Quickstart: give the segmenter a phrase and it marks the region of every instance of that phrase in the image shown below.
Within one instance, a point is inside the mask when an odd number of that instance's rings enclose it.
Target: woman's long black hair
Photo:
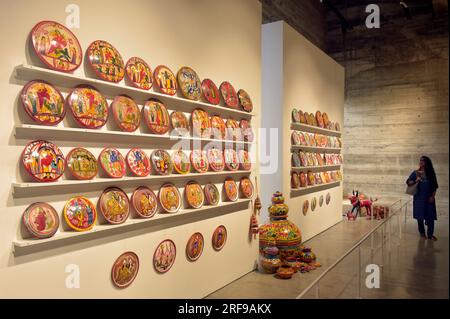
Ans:
[[[425,163],[425,171],[426,177],[435,188],[436,190],[438,187],[438,185],[436,176],[434,168],[432,162],[430,158],[426,156],[422,156],[421,159],[423,159]]]

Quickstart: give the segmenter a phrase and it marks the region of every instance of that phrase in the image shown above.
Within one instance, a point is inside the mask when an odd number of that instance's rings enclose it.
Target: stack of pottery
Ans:
[[[260,261],[260,265],[262,270],[267,273],[276,273],[278,268],[282,265],[282,263],[278,256],[278,252],[279,252],[278,248],[274,246],[269,246],[264,248],[261,254]]]

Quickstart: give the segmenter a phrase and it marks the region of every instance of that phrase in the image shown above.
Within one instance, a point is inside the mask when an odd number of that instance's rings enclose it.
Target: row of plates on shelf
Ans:
[[[292,145],[299,145],[316,147],[341,148],[343,143],[339,137],[331,136],[326,136],[322,134],[315,133],[311,133],[296,131],[292,131],[291,135]]]
[[[310,207],[311,209],[311,211],[314,212],[317,206],[317,202],[319,205],[319,207],[322,207],[324,202],[324,196],[322,195],[320,195],[318,201],[316,197],[313,197],[311,200],[311,205],[309,200],[305,200],[303,203],[302,208],[302,212],[304,216],[306,216],[309,210]],[[329,192],[326,194],[325,201],[326,205],[330,205],[329,204],[331,200],[331,195]]]
[[[292,121],[295,123],[300,123],[327,129],[335,131],[341,131],[340,126],[338,122],[331,122],[326,112],[316,111],[315,115],[312,113],[304,112],[301,110],[297,110],[295,107],[292,111]]]
[[[291,188],[294,189],[303,188],[311,186],[327,184],[340,181],[342,180],[342,175],[339,169],[336,171],[327,171],[314,173],[311,171],[306,172],[308,173],[302,172],[291,172]]]
[[[295,167],[321,166],[332,165],[340,165],[343,163],[342,154],[324,154],[312,152],[305,152],[300,150],[300,151],[292,153],[292,166]]]

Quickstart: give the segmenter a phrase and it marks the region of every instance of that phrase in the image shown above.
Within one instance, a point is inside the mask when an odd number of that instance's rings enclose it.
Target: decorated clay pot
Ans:
[[[260,253],[260,266],[264,273],[276,273],[277,269],[282,265],[282,261],[279,259],[278,255],[279,251],[277,247],[273,246],[268,246],[263,249]]]
[[[312,252],[311,248],[306,247],[300,252],[299,256],[302,261],[306,263],[310,263],[315,262],[316,258],[316,255]]]
[[[291,257],[286,257],[283,262],[283,265],[286,265],[290,267],[296,272],[300,269],[301,263],[302,262],[299,262],[295,256],[289,256]]]
[[[286,265],[282,265],[282,266],[278,268],[277,273],[278,278],[285,279],[290,279],[294,273],[294,270],[290,267]]]

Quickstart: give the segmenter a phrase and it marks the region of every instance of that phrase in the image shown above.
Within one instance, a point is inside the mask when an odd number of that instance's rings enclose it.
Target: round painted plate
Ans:
[[[308,186],[314,186],[315,184],[315,178],[314,174],[310,171],[309,172],[308,170],[307,175]]]
[[[185,66],[181,67],[177,73],[177,78],[179,87],[184,97],[191,100],[199,100],[202,95],[202,84],[196,72],[190,67]]]
[[[205,200],[208,205],[217,206],[220,200],[220,195],[219,191],[215,185],[210,183],[209,183],[205,185],[204,190]]]
[[[317,123],[319,127],[324,128],[324,123],[322,115],[323,114],[319,111],[317,111],[315,116]]]
[[[150,218],[154,216],[157,211],[158,205],[157,197],[152,190],[147,187],[143,186],[136,189],[133,193],[131,198],[131,202],[134,209],[140,217],[145,218]]]
[[[250,157],[248,151],[241,149],[238,152],[238,156],[240,165],[240,169],[248,171],[251,170],[251,166],[252,166]]]
[[[340,131],[341,129],[340,130],[340,125],[337,121],[335,124],[335,129],[336,131]]]
[[[324,183],[320,174],[321,173],[316,173],[314,174],[315,176],[316,184],[322,184]]]
[[[190,161],[189,157],[185,152],[180,149],[181,150],[175,151],[172,155],[172,160],[173,166],[176,172],[180,174],[186,174],[190,172]]]
[[[233,201],[233,202],[238,200],[238,188],[235,181],[231,178],[227,178],[224,183],[225,194],[226,194],[228,200]]]
[[[292,172],[291,175],[291,187],[294,188],[298,188],[300,187],[300,183],[299,176],[297,172]]]
[[[229,171],[235,171],[239,169],[239,160],[237,154],[235,150],[230,148],[226,148],[224,151],[225,164]]]
[[[133,252],[128,251],[124,253],[117,258],[112,267],[111,272],[111,278],[114,285],[119,288],[125,288],[129,286],[133,282],[137,275],[139,268],[139,259],[137,255]]]
[[[322,207],[324,200],[324,199],[323,195],[320,195],[319,200],[319,207]]]
[[[318,198],[314,197],[313,198],[311,201],[311,211],[315,211],[317,204],[317,199]]]
[[[78,68],[81,64],[83,56],[81,45],[75,35],[66,27],[54,21],[41,21],[32,28],[31,33],[31,38],[34,50],[36,54],[42,62],[52,69],[65,72],[72,72]]]
[[[39,124],[48,125],[55,125],[62,121],[65,115],[66,111],[64,99],[60,91],[50,84],[44,81],[31,81],[26,84],[22,90],[21,97],[22,104],[26,112],[33,120]]]
[[[328,205],[329,204],[331,200],[331,196],[330,193],[327,193],[326,196],[326,205]]]
[[[153,78],[152,71],[149,65],[142,59],[138,57],[131,57],[127,62],[125,68],[126,73],[127,77],[135,87],[146,90],[148,90],[152,87],[153,83]]]
[[[130,207],[129,200],[126,193],[122,189],[115,187],[110,187],[105,190],[102,194],[99,200],[99,204],[100,210],[105,220],[112,224],[120,224],[126,221],[130,213]]]
[[[120,95],[115,97],[113,101],[111,106],[112,112],[114,116],[115,121],[122,131],[130,132],[134,132],[139,127],[140,123],[140,110],[138,106],[135,101],[128,96],[124,95]]]
[[[306,200],[303,202],[303,206],[302,211],[304,216],[305,214],[305,217],[307,213],[309,208],[309,202],[310,201]]]
[[[210,138],[211,132],[211,124],[210,120],[208,116],[208,113],[201,109],[196,109],[192,112],[191,117],[191,122],[194,136],[195,136],[203,138]]]
[[[227,231],[225,227],[226,226],[220,225],[215,230],[212,237],[212,245],[214,249],[214,250],[219,251],[223,248],[227,240]]]
[[[109,112],[108,105],[106,99],[98,90],[91,86],[87,85],[83,85],[75,88],[69,95],[66,100],[76,121],[83,127],[90,128],[99,128],[105,125],[107,121]]]
[[[324,126],[325,128],[328,127],[329,123],[329,119],[327,113],[324,112],[322,115]]]
[[[209,167],[209,162],[207,158],[207,155],[205,151],[197,150],[192,150],[190,156],[191,163],[195,171],[199,173],[204,173],[208,171]]]
[[[204,79],[202,82],[202,94],[206,101],[212,104],[217,105],[220,103],[220,98],[219,91],[217,87],[213,81],[209,79]]]
[[[244,139],[244,141],[251,142],[253,142],[254,138],[254,134],[249,121],[245,119],[242,119],[239,124],[239,125],[241,129],[242,135]]]
[[[123,79],[125,72],[125,68],[123,60],[119,52],[109,43],[105,41],[101,40],[96,40],[90,44],[87,50],[87,55],[89,63],[91,67],[94,71],[101,79],[111,82],[119,82]]]
[[[177,91],[177,81],[174,74],[173,73],[168,67],[163,65],[160,65],[155,68],[154,73],[154,77],[156,85],[162,93],[170,95],[175,95]]]
[[[310,114],[311,122],[313,126],[318,126],[318,125],[315,114],[311,113]]]
[[[160,101],[156,99],[149,99],[145,104],[143,110],[145,119],[148,127],[151,133],[158,134],[164,134],[168,132],[170,123],[169,114],[164,104]]]
[[[164,211],[168,213],[176,213],[180,209],[182,202],[181,196],[177,187],[176,187],[171,183],[167,183],[160,187],[158,196],[159,200],[160,203]]]
[[[228,119],[226,122],[227,134],[226,133],[227,139],[235,141],[241,141],[242,139],[242,132],[238,122],[236,120],[232,119]]]
[[[167,239],[160,243],[157,247],[154,253],[153,259],[153,263],[155,270],[159,273],[165,273],[170,270],[175,261],[176,257],[176,248],[175,243],[171,240]]]
[[[65,205],[63,212],[65,220],[69,226],[73,229],[77,231],[86,231],[91,229],[94,225],[97,219],[97,214],[95,206],[90,200],[82,196],[77,196],[70,199]]]
[[[291,136],[291,140],[293,145],[300,145],[301,143],[299,133],[296,131],[292,131]]]
[[[108,176],[114,178],[120,178],[124,176],[126,172],[126,166],[125,161],[121,153],[117,149],[113,148],[104,148],[100,154],[98,161],[100,162],[101,166]]]
[[[307,185],[307,177],[305,173],[303,172],[302,171],[299,175],[300,183],[300,187],[306,187]]]
[[[55,209],[50,205],[46,203],[42,202],[36,202],[27,207],[22,216],[22,221],[24,225],[30,234],[37,238],[48,238],[53,236],[57,232],[59,225],[59,217]]]
[[[138,148],[133,148],[127,153],[126,160],[127,163],[129,168],[133,174],[140,177],[144,177],[148,175],[151,171],[151,167],[149,159],[147,155],[142,149]]]
[[[204,203],[204,196],[203,191],[201,185],[194,181],[189,181],[185,186],[185,197],[187,202],[191,208],[195,208],[196,209],[202,207]]]
[[[304,111],[299,110],[298,113],[299,111],[299,122],[303,124],[307,124],[307,119],[306,121],[307,115],[307,113],[302,112]]]
[[[234,88],[229,82],[225,81],[221,83],[220,87],[220,91],[223,99],[226,105],[227,106],[233,109],[237,109],[238,105],[238,98],[236,92]]]
[[[240,189],[244,198],[252,198],[254,193],[254,187],[251,181],[248,177],[242,177],[240,181]]]
[[[220,116],[216,115],[215,115],[211,117],[211,122],[210,120],[212,133],[213,138],[218,139],[225,139],[226,135],[226,126],[224,121]]]
[[[322,172],[320,173],[321,177],[323,183],[327,183],[327,176],[325,172]]]
[[[27,144],[22,153],[22,162],[27,172],[36,180],[42,182],[51,182],[57,180],[63,175],[65,167],[65,160],[62,151],[54,144],[50,142],[42,140],[36,140]]]
[[[98,164],[97,160],[93,154],[89,150],[82,148],[73,148],[69,153],[66,158],[67,166],[73,177],[77,178],[75,179],[86,180],[93,179],[97,175],[98,171]]]
[[[151,160],[154,170],[155,171],[160,175],[168,175],[172,173],[172,166],[171,157],[170,155],[167,151],[160,149],[159,150],[155,150],[151,155]]]
[[[186,255],[189,261],[194,261],[198,260],[202,253],[204,245],[204,239],[202,234],[198,232],[197,232],[192,235],[191,236],[188,241],[186,247]]]
[[[299,111],[295,108],[294,107],[291,113],[292,121],[292,122],[297,123],[295,122],[299,122]]]
[[[170,122],[173,129],[176,133],[178,135],[184,136],[185,135],[189,135],[190,131],[190,125],[188,120],[186,116],[183,112],[177,111],[175,111],[170,114]]]
[[[320,153],[316,153],[316,155],[317,161],[319,166],[323,166],[324,165],[324,161],[322,155]]]
[[[310,146],[316,146],[316,141],[314,137],[314,134],[304,133],[307,134],[308,134],[310,143]]]
[[[298,135],[300,140],[300,144],[304,146],[308,145],[307,144],[305,136],[303,132],[298,132]]]
[[[243,110],[250,113],[253,109],[253,105],[250,97],[246,91],[242,89],[241,89],[239,90],[238,90],[237,94],[240,105]]]
[[[299,155],[301,166],[305,167],[309,165],[308,161],[308,157],[306,153],[302,151],[301,152],[300,150]]]
[[[296,153],[292,153],[291,157],[292,161],[292,165],[293,167],[297,167],[304,166],[302,162],[300,160],[299,154]]]
[[[312,146],[312,144],[309,133],[303,133],[303,135],[305,139],[306,146]]]
[[[208,149],[207,154],[207,158],[210,166],[212,170],[217,172],[222,171],[223,171],[225,167],[225,163],[223,153],[221,150],[214,148],[210,149]]]

